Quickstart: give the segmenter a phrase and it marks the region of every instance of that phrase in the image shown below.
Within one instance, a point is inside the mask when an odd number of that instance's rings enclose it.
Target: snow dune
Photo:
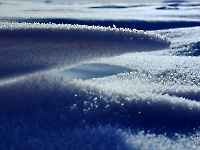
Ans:
[[[5,77],[41,70],[50,69],[58,67],[64,67],[68,68],[84,61],[104,57],[109,57],[125,53],[132,52],[136,52],[149,51],[161,49],[168,47],[171,44],[168,40],[155,34],[149,34],[142,31],[128,29],[94,26],[89,26],[53,24],[25,23],[0,23],[0,56],[1,64],[0,69],[1,73],[0,78]]]

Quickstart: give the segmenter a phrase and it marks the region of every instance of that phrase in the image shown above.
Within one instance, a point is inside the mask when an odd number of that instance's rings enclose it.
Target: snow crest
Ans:
[[[63,67],[68,68],[88,60],[104,57],[109,57],[125,53],[132,52],[153,51],[169,47],[170,43],[167,39],[156,34],[142,31],[121,28],[94,26],[62,24],[50,24],[28,23],[0,23],[0,58],[1,64],[0,69],[1,73],[0,78],[43,70],[61,68]]]

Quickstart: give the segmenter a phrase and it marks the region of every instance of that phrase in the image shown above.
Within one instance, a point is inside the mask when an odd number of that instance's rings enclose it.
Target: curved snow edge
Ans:
[[[60,24],[51,24],[29,23],[0,23],[0,59],[1,63],[0,70],[1,73],[0,78],[10,76],[32,72],[40,70],[46,70],[59,67],[69,68],[82,62],[97,58],[105,57],[109,57],[126,53],[148,51],[152,51],[166,48],[170,46],[170,42],[165,38],[153,33],[149,33],[139,30],[126,29],[122,28],[80,25]]]

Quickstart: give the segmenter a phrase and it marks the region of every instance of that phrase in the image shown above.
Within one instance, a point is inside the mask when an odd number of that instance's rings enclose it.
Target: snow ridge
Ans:
[[[0,23],[0,60],[1,64],[0,69],[1,73],[0,78],[38,71],[41,70],[54,69],[58,67],[63,68],[61,67],[69,68],[84,61],[102,57],[109,57],[126,53],[133,52],[152,51],[162,49],[170,46],[170,42],[165,38],[153,33],[148,33],[143,31],[112,27],[91,26],[81,25],[59,24],[21,23]]]

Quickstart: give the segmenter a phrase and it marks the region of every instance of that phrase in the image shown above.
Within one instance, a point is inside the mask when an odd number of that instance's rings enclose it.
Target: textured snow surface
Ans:
[[[28,0],[23,2],[17,1],[3,1],[0,5],[1,8],[0,13],[0,20],[11,19],[30,19],[30,21],[35,18],[40,19],[48,20],[55,19],[69,19],[92,20],[121,20],[119,21],[125,20],[129,21],[134,20],[143,20],[156,22],[159,21],[165,21],[166,24],[169,21],[180,22],[184,23],[185,22],[189,22],[192,24],[193,21],[199,22],[200,16],[198,12],[199,11],[200,1],[178,1],[180,0],[163,1],[163,3],[152,3],[152,1],[147,1],[147,3],[142,3],[141,1],[137,1],[136,3],[132,1],[128,3],[124,1],[120,2],[114,2],[108,1],[104,2],[98,1],[100,2],[87,2],[89,1],[75,2],[77,1],[71,2],[67,1],[61,2],[52,1],[52,3],[45,3],[41,1],[39,2],[34,2],[34,0]],[[104,14],[106,10],[106,15]]]
[[[200,48],[199,39],[200,27],[182,28],[151,31],[146,32],[129,29],[122,29],[107,27],[54,24],[24,23],[12,23],[0,22],[0,149],[4,150],[13,149],[25,149],[36,150],[40,149],[95,150],[186,150],[195,150],[200,149],[200,81],[199,60]],[[181,9],[184,7],[191,8],[190,3],[177,3],[177,7]],[[158,11],[172,11],[163,8]],[[1,7],[7,2],[2,2]],[[199,6],[194,6],[195,10]]]

